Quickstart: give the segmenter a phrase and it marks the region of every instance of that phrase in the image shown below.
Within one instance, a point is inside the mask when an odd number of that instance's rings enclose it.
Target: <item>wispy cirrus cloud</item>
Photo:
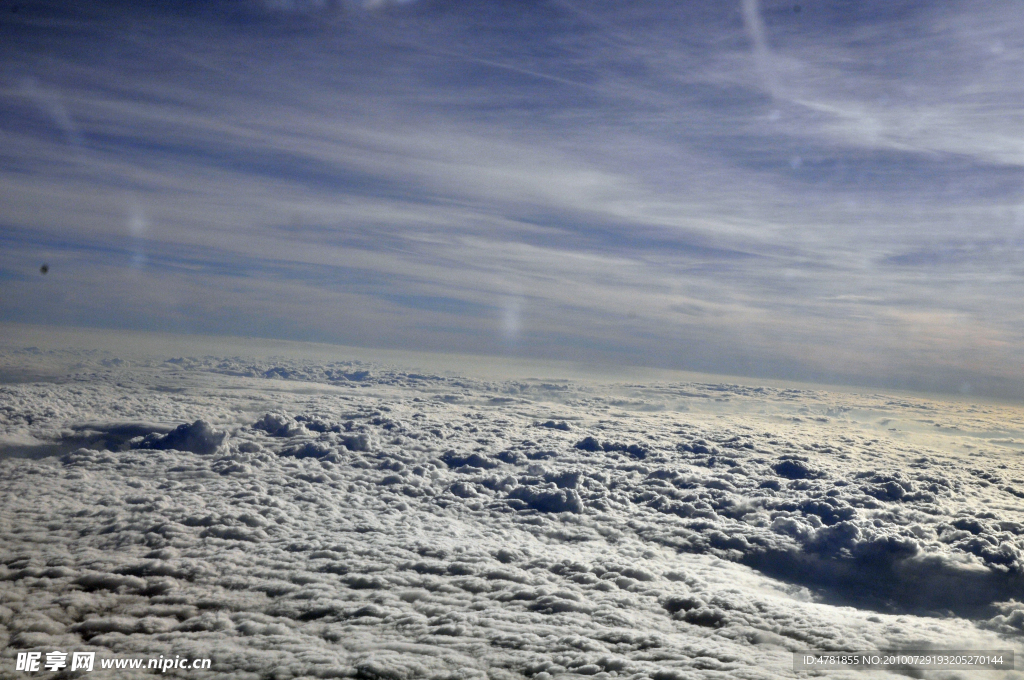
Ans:
[[[176,6],[33,7],[5,21],[0,90],[4,251],[0,266],[14,294],[0,309],[4,319],[257,334],[364,344],[602,358],[729,372],[956,389],[964,382],[985,386],[1017,361],[1015,307],[1022,264],[1014,242],[1024,219],[1024,163],[1018,133],[1022,98],[1020,18],[994,5],[874,4],[852,7],[757,3],[579,3],[564,1],[537,4],[335,3],[211,4],[199,15]],[[42,258],[53,261],[53,277],[35,274]]]

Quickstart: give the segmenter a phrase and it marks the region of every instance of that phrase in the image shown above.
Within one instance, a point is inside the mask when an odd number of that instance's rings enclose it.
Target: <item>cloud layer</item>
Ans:
[[[4,385],[0,487],[5,499],[0,538],[0,663],[25,650],[95,651],[101,656],[212,658],[216,677],[537,678],[592,676],[794,678],[791,651],[946,647],[1019,650],[1024,536],[1018,439],[991,437],[996,421],[1004,434],[1024,428],[1018,412],[973,404],[710,383],[604,385],[533,380],[493,381],[419,373],[360,362],[317,363],[231,357],[130,359],[78,352],[78,371],[61,382]],[[67,453],[47,447],[77,445]]]

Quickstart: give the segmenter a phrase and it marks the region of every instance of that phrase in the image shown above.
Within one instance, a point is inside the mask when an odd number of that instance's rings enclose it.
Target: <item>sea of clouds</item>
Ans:
[[[562,380],[489,380],[403,370],[371,363],[223,357],[127,359],[97,352],[44,352],[30,348],[0,355],[8,379],[0,394],[0,677],[30,677],[13,669],[18,651],[95,651],[100,656],[211,658],[212,671],[180,671],[190,677],[277,678],[485,678],[626,677],[640,679],[806,677],[793,671],[792,651],[950,648],[1024,650],[1024,475],[1019,458],[1021,415],[1014,407],[904,396],[706,383],[609,384]],[[1021,673],[935,671],[914,677],[1024,677]],[[891,677],[885,672],[848,672],[831,677]]]

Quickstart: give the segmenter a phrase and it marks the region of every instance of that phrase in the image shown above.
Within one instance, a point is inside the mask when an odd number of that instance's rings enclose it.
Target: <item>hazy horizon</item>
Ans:
[[[972,405],[987,404],[1008,406],[1014,413],[1021,400],[1011,396],[905,389],[878,384],[844,384],[693,371],[653,366],[479,354],[380,348],[282,339],[217,335],[192,335],[138,330],[43,326],[0,322],[0,355],[7,358],[6,366],[0,363],[0,381],[18,381],[19,372],[24,379],[43,380],[67,378],[67,369],[84,357],[104,357],[114,367],[140,359],[148,363],[160,357],[166,360],[207,360],[231,357],[248,359],[273,365],[275,361],[288,363],[357,362],[369,368],[403,372],[423,371],[448,378],[567,382],[628,389],[634,382],[655,385],[691,383],[824,391],[833,394],[885,395]],[[32,354],[38,357],[40,366],[49,367],[43,372],[33,370]],[[60,363],[61,355],[70,363]]]

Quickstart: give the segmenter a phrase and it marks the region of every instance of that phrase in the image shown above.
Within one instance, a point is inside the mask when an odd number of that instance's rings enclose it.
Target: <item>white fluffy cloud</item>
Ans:
[[[2,386],[0,579],[0,664],[24,650],[94,650],[103,655],[212,657],[216,677],[537,677],[793,677],[791,651],[941,646],[1018,649],[1024,520],[1018,503],[1023,476],[1013,437],[992,437],[1020,425],[1006,407],[795,389],[706,383],[618,384],[479,379],[401,370],[373,363],[221,358],[115,359],[103,354],[7,352],[4,364],[72,362],[77,368],[60,382],[29,382]]]

